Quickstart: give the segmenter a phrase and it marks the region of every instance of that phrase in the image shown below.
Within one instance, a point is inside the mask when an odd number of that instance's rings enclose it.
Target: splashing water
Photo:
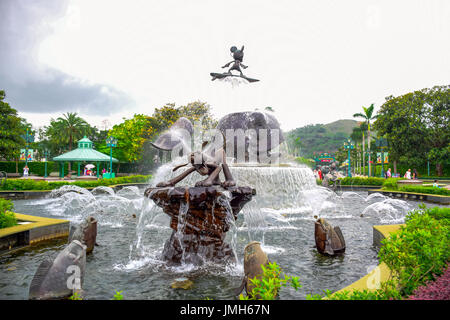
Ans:
[[[227,83],[231,84],[232,88],[236,88],[244,84],[249,84],[249,80],[248,82],[246,79],[239,77],[231,76],[220,79],[215,79],[217,80],[221,81],[219,82]]]
[[[412,209],[410,205],[406,201],[402,200],[392,199],[389,198],[379,202],[374,203],[365,208],[362,214],[363,216],[374,217],[379,219],[381,223],[403,223],[406,215],[408,211]]]

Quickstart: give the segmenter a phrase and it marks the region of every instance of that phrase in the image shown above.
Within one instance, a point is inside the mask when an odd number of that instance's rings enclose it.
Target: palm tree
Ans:
[[[373,115],[374,108],[374,104],[372,104],[367,108],[363,106],[364,113],[356,113],[352,116],[355,117],[363,118],[365,124],[366,122],[368,129],[368,135],[367,137],[369,154],[368,155],[368,159],[369,165],[368,163],[369,169],[368,176],[370,176],[371,171],[371,167],[370,160],[371,162],[370,147],[370,122],[378,117],[377,115]]]
[[[89,124],[83,119],[77,116],[77,113],[72,113],[68,112],[65,114],[63,114],[63,117],[58,117],[54,124],[59,134],[57,140],[62,143],[69,145],[69,151],[71,151],[73,146],[73,141],[81,139],[87,133],[89,129]],[[70,176],[71,166],[70,161],[68,165],[69,174]]]

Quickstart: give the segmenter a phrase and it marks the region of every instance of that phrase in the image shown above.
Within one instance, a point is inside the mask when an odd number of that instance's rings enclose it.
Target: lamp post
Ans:
[[[24,140],[26,141],[25,157],[26,167],[28,163],[28,145],[30,142],[34,142],[34,136],[29,134],[29,128],[27,127],[25,135],[21,135]]]
[[[109,177],[112,178],[112,148],[117,146],[117,144],[118,140],[115,137],[111,136],[107,138],[106,142],[108,147],[110,147],[110,172]]]
[[[45,161],[44,164],[45,170],[44,174],[44,178],[48,177],[47,176],[47,165],[49,153],[48,150],[45,149],[44,152]]]
[[[351,173],[351,169],[350,154],[351,149],[354,149],[354,145],[352,143],[350,139],[349,139],[345,142],[344,143],[344,148],[347,149],[348,153],[348,177],[352,177]]]
[[[381,171],[381,176],[383,179],[384,175],[384,147],[385,149],[388,145],[388,142],[386,138],[381,137],[377,139],[376,140],[376,146],[380,148],[381,150],[381,166],[382,164]]]

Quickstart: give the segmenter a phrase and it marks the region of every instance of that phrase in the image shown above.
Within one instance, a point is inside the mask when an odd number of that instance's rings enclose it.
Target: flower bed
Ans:
[[[439,277],[434,281],[430,281],[424,285],[417,288],[413,293],[414,294],[407,299],[410,300],[450,300],[450,264],[447,264],[445,272]]]

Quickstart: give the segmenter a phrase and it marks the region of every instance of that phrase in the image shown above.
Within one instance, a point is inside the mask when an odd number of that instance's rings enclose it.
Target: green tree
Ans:
[[[418,166],[425,163],[428,159],[436,164],[436,172],[438,176],[442,176],[444,166],[449,164],[450,150],[450,85],[437,86],[416,91],[397,97],[390,96],[386,98],[386,102],[382,106],[378,113],[378,118],[375,123],[375,127],[379,132],[379,134],[387,137],[389,142],[388,150],[391,160],[395,160],[411,166]]]
[[[8,103],[4,101],[5,97],[5,92],[2,90],[0,90],[0,158],[5,158],[6,160],[17,159],[20,153],[20,148],[25,145],[25,140],[20,136],[24,134],[23,129],[23,119],[17,115],[17,110],[13,109]]]
[[[374,104],[372,104],[367,108],[363,106],[363,108],[362,106],[364,113],[356,113],[352,116],[358,118],[362,118],[363,120],[367,125],[368,129],[367,128],[368,134],[367,138],[368,144],[368,148],[370,152],[371,129],[370,127],[371,121],[376,120],[378,116],[377,115],[373,115],[374,109]],[[371,174],[371,165],[370,160],[371,162],[371,155],[369,151],[368,162],[369,160],[368,168],[369,166],[369,177]]]
[[[136,114],[130,119],[124,119],[124,122],[114,126],[108,133],[108,136],[113,136],[118,139],[117,147],[113,148],[113,157],[117,158],[119,161],[128,162],[134,162],[142,159],[143,149],[143,145],[146,139],[145,136],[145,129],[148,124],[148,117],[141,114]],[[98,151],[109,154],[110,148],[106,146],[106,141],[102,141],[104,142],[98,145]]]
[[[68,112],[61,117],[58,117],[56,120],[52,119],[46,133],[50,138],[50,142],[55,144],[60,147],[60,151],[64,150],[66,146],[70,152],[73,147],[73,143],[80,139],[89,132],[90,127],[88,123],[83,119],[76,114],[78,113],[72,113]],[[70,175],[71,168],[71,164],[70,161],[68,169]]]

